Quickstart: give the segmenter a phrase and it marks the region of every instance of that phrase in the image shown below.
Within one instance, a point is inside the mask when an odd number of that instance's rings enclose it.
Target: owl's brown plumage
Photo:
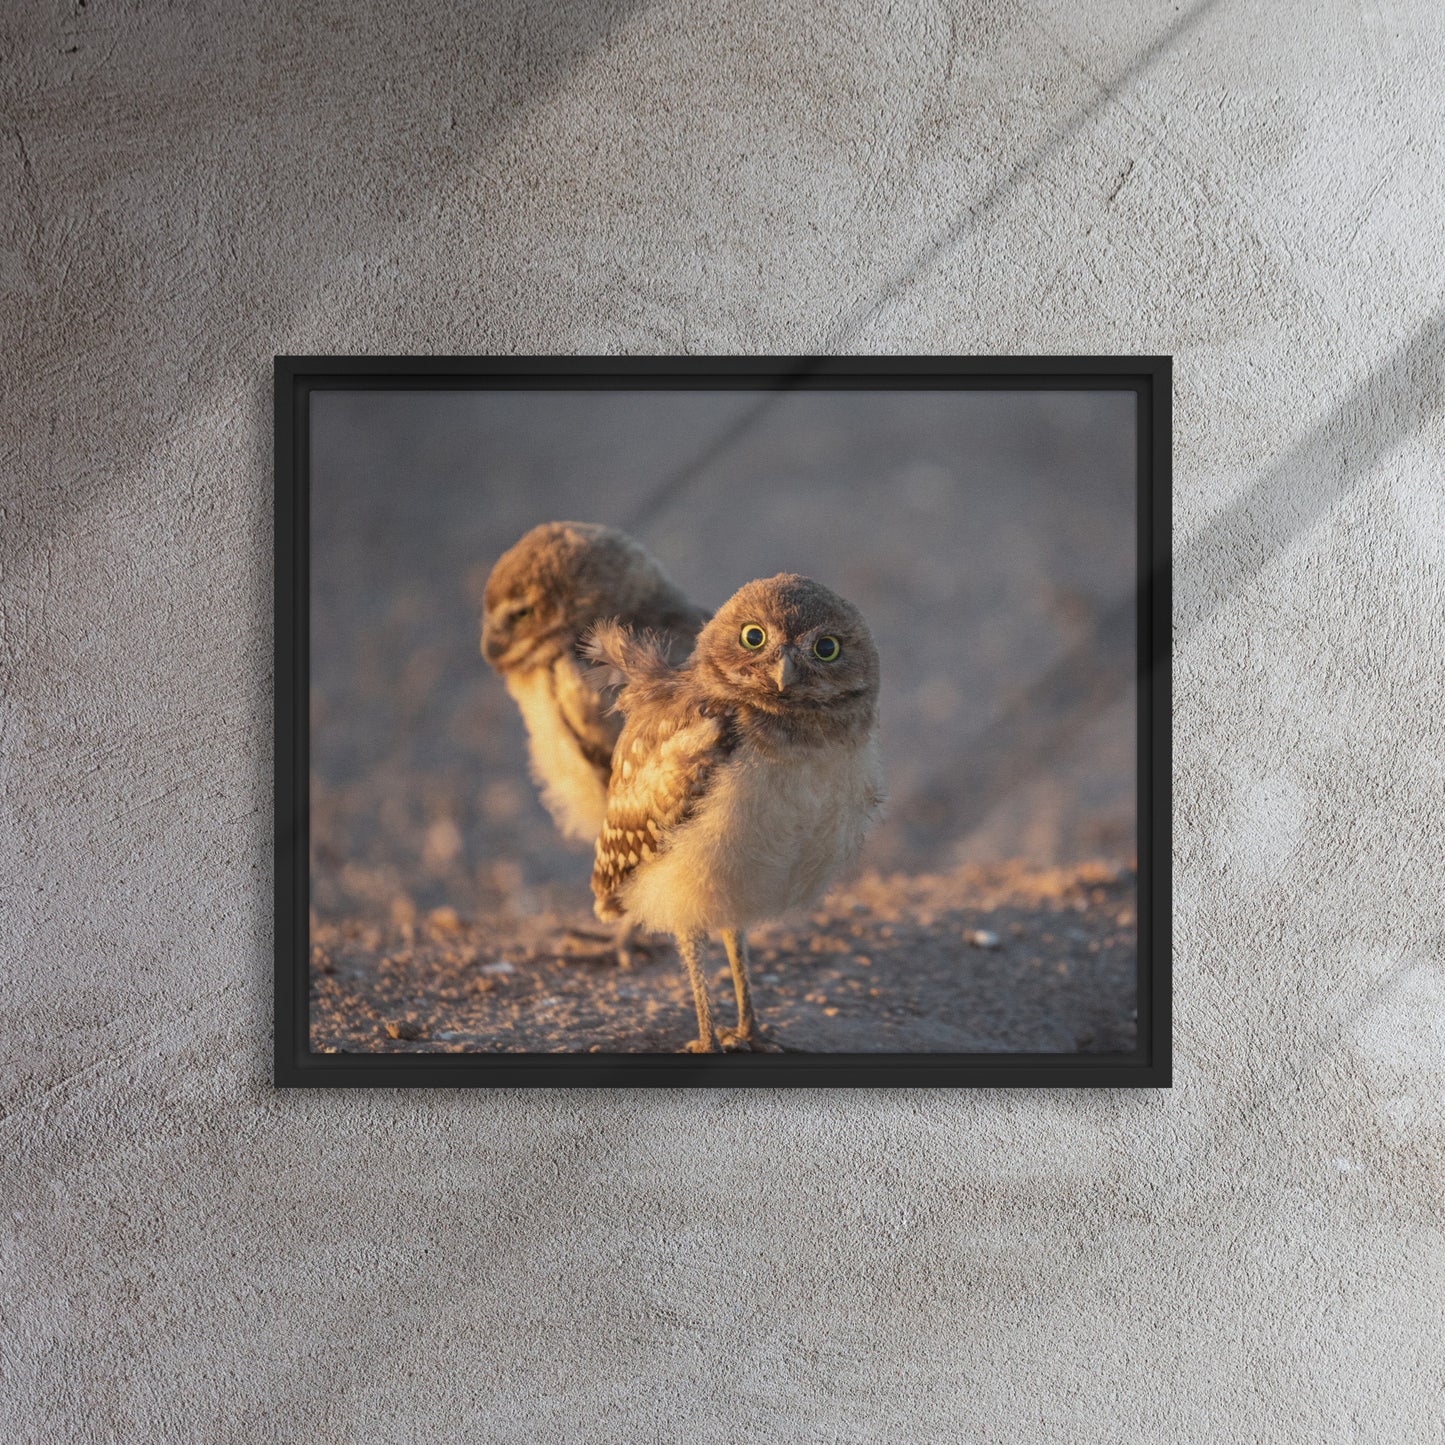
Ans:
[[[599,624],[587,651],[627,679],[616,704],[627,720],[614,751],[605,822],[597,841],[593,888],[600,918],[631,917],[646,928],[674,932],[689,973],[699,1020],[698,1051],[716,1048],[706,990],[697,960],[698,940],[710,931],[723,932],[738,995],[739,1025],[724,1040],[742,1047],[760,1047],[752,1012],[742,931],[751,924],[812,904],[838,870],[852,862],[883,801],[877,746],[878,656],[869,630],[858,609],[812,579],[784,573],[742,587],[701,631],[692,658],[675,670],[656,647],[616,624]]]
[[[657,637],[665,654],[685,656],[707,614],[689,602],[643,545],[619,530],[592,523],[556,522],[534,527],[496,561],[485,587],[481,650],[520,708],[528,733],[532,770],[544,802],[566,838],[593,843],[604,820],[612,752],[623,722],[586,678],[577,651],[582,638],[600,618],[618,618]]]

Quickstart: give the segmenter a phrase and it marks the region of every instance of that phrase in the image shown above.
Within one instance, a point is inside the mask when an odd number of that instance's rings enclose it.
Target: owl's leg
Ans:
[[[688,974],[692,990],[698,1020],[699,1038],[685,1045],[683,1051],[694,1053],[712,1053],[720,1051],[713,1024],[705,979],[700,958],[700,937],[678,934],[677,939],[678,950]]]
[[[737,1028],[721,1030],[720,1037],[724,1049],[763,1052],[781,1052],[780,1046],[765,1038],[755,1016],[748,973],[749,954],[745,935],[738,930],[723,930],[722,935],[727,952],[737,1000],[738,1021]]]

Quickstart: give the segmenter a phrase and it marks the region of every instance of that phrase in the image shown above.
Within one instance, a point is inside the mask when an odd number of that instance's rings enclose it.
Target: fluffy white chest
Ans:
[[[697,812],[673,834],[666,849],[633,875],[623,890],[626,910],[646,927],[682,934],[745,926],[811,905],[838,871],[852,865],[881,807],[883,792],[876,737],[860,745],[795,751],[773,760],[749,751],[721,766]]]
[[[578,740],[579,732],[608,751],[614,742],[617,724],[601,715],[599,706],[575,668],[564,660],[552,668],[507,675],[506,687],[520,709],[528,734],[532,774],[541,791],[542,799],[564,837],[591,844],[602,827],[606,808],[606,780],[584,754]]]

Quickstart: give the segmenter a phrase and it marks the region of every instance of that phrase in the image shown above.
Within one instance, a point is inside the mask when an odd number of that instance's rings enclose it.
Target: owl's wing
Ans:
[[[611,698],[599,694],[575,659],[568,653],[553,668],[554,694],[560,718],[570,733],[583,757],[596,773],[604,790],[610,777],[612,752],[622,726],[620,718],[610,712]]]
[[[671,832],[687,820],[705,795],[716,770],[734,747],[732,720],[727,714],[711,714],[695,706],[664,705],[641,708],[630,715],[615,750],[604,825],[598,838],[592,882],[597,916],[604,919],[621,917],[625,911],[617,892],[636,868],[667,846]]]

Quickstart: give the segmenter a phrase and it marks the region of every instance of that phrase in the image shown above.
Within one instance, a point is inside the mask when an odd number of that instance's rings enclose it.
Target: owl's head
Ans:
[[[482,654],[499,674],[548,666],[575,644],[600,616],[626,615],[631,609],[674,596],[680,606],[686,604],[649,552],[624,532],[593,523],[557,522],[535,526],[497,560],[485,586],[481,641]]]
[[[692,664],[701,682],[733,701],[773,717],[806,715],[848,727],[870,726],[875,718],[880,678],[879,657],[870,631],[858,608],[818,582],[794,573],[748,583],[724,604],[699,635]]]

